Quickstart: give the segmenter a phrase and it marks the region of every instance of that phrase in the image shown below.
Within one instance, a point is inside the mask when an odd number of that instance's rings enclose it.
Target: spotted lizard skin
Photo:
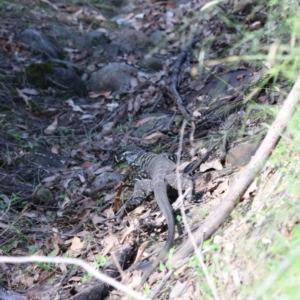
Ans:
[[[165,154],[156,154],[149,152],[147,152],[140,148],[134,147],[123,152],[122,159],[126,159],[129,164],[137,166],[140,168],[140,179],[135,183],[133,195],[132,199],[126,202],[122,209],[117,213],[117,218],[123,217],[126,209],[132,210],[143,202],[143,201],[150,193],[154,192],[154,195],[159,207],[165,216],[168,227],[168,234],[166,242],[163,248],[156,259],[144,273],[140,285],[141,286],[145,283],[151,274],[158,265],[167,255],[174,241],[175,229],[175,221],[172,209],[167,196],[167,185],[172,187],[178,189],[176,173],[176,164]],[[183,190],[189,190],[187,194],[187,199],[192,201],[193,195],[193,182],[191,178],[180,175],[181,179],[181,186]]]

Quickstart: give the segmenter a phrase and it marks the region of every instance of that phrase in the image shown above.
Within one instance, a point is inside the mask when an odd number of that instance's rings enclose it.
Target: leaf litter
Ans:
[[[128,185],[118,190],[117,185],[122,181],[133,183],[131,170],[114,162],[114,157],[126,141],[133,141],[159,152],[177,149],[182,116],[179,112],[178,103],[169,87],[173,79],[189,114],[197,120],[194,132],[194,152],[203,154],[209,150],[212,142],[220,138],[225,122],[241,107],[235,106],[235,89],[242,89],[250,82],[256,81],[259,69],[247,62],[209,67],[201,66],[201,59],[214,60],[224,51],[234,51],[230,47],[235,37],[230,26],[223,22],[219,8],[215,7],[202,14],[198,21],[192,17],[195,11],[200,10],[204,2],[188,1],[121,1],[119,5],[96,5],[41,2],[48,6],[29,4],[30,9],[22,2],[0,7],[5,17],[1,22],[1,65],[5,72],[1,102],[4,108],[0,123],[4,129],[1,134],[1,165],[2,189],[0,213],[4,227],[1,235],[2,255],[45,255],[81,257],[94,264],[101,255],[114,260],[111,254],[123,247],[131,250],[126,255],[126,263],[133,263],[136,255],[142,260],[142,252],[148,252],[145,242],[163,241],[166,228],[163,217],[153,201],[136,209],[123,220],[128,226],[109,220],[124,201],[130,198],[132,187]],[[23,299],[44,299],[49,283],[52,293],[47,299],[76,299],[76,295],[92,295],[92,289],[83,279],[85,272],[60,266],[37,264],[33,266],[8,266],[10,274],[3,282],[13,290],[24,290]],[[196,228],[214,208],[230,187],[233,171],[221,162],[221,147],[212,151],[194,174],[196,196],[200,203],[184,205],[191,228]],[[251,111],[247,119],[237,121],[244,131],[227,132],[231,150],[238,139],[247,142],[248,135],[256,136],[262,129],[261,123],[269,117],[259,117],[259,109]],[[195,295],[203,296],[203,291],[196,288],[195,276],[186,286],[186,268],[171,290],[169,296],[194,299]],[[242,266],[233,261],[232,269],[219,274],[226,284],[233,284],[232,295],[239,289],[244,279],[241,273]],[[255,181],[243,197],[241,206],[252,201],[261,186]],[[214,241],[227,251],[233,251],[236,244],[217,234]],[[29,29],[11,14],[11,10],[16,13],[20,9],[25,9],[24,17],[34,29]],[[171,71],[181,53],[186,56],[180,67],[178,78],[172,78]],[[200,43],[186,53],[181,51],[192,40],[194,33],[200,37]],[[183,150],[188,153],[192,146],[189,128],[183,138]],[[254,31],[265,25],[265,20],[242,23]],[[262,92],[257,101],[273,105],[269,93]],[[239,220],[233,220],[224,231],[224,236],[238,225]],[[249,42],[234,50],[243,55],[250,46]],[[51,150],[53,157],[46,152],[34,152],[33,158],[25,156],[40,148]],[[134,281],[140,280],[140,274],[128,269]],[[249,157],[255,153],[250,146],[242,154]],[[165,275],[154,273],[151,283]],[[182,171],[190,166],[185,162],[181,167]],[[176,201],[176,197],[170,190],[170,198]],[[232,7],[227,4],[228,13],[232,14]],[[276,101],[280,102],[280,94],[275,94]],[[243,232],[244,226],[239,224],[239,232]],[[212,39],[224,35],[224,40]],[[197,161],[197,155],[187,161]],[[177,232],[176,246],[181,235]],[[21,79],[28,76],[28,81]],[[207,261],[212,261],[208,254]]]

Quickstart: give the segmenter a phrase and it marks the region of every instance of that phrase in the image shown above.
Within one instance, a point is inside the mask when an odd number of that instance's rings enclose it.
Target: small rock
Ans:
[[[21,37],[21,41],[25,44],[29,46],[35,53],[42,53],[53,58],[63,58],[63,52],[61,48],[55,41],[55,40],[34,29],[27,29],[22,32]]]
[[[123,180],[124,178],[125,177],[121,174],[112,172],[106,172],[97,176],[94,181],[92,185],[93,188],[96,188],[105,184],[107,184],[111,182],[118,182]]]
[[[40,205],[45,204],[49,205],[55,203],[55,200],[53,196],[51,191],[43,186],[41,186],[36,192],[33,201],[35,204],[39,204]]]
[[[157,31],[152,32],[150,36],[149,37],[150,42],[155,45],[157,45],[164,37],[165,39],[166,34],[165,31],[159,30],[155,30]]]
[[[119,92],[123,92],[127,90],[131,87],[131,75],[137,74],[137,69],[124,63],[110,63],[99,70],[93,73],[88,83],[89,89],[95,92],[106,91]]]
[[[97,46],[101,46],[103,47],[110,42],[110,39],[103,33],[96,31],[90,31],[83,36],[85,46],[88,47]]]
[[[140,61],[139,64],[141,66],[153,71],[159,71],[163,70],[163,63],[162,59],[160,59],[156,57],[151,56],[151,57],[146,58]]]
[[[77,95],[82,96],[86,96],[86,88],[85,84],[82,80],[76,73],[76,69],[59,67],[64,65],[50,61],[49,61],[48,62],[39,64],[32,64],[26,68],[26,76],[29,83],[37,87],[46,88],[50,86],[54,86],[57,88],[61,89],[74,91]]]
[[[120,45],[123,48],[128,52],[133,52],[139,50],[146,50],[150,45],[151,47],[152,43],[150,39],[144,32],[133,29],[123,31],[114,41],[114,44]]]
[[[232,165],[233,167],[237,167],[245,165],[250,161],[252,156],[254,156],[257,149],[258,149],[259,143],[251,143],[247,142],[247,143],[237,145],[229,150],[226,156],[226,163]]]
[[[54,68],[54,71],[52,75],[48,77],[49,82],[51,79],[51,83],[55,86],[59,88],[65,88],[66,90],[70,90],[75,92],[78,96],[83,97],[86,95],[86,88],[85,84],[82,80],[76,73],[64,68]]]

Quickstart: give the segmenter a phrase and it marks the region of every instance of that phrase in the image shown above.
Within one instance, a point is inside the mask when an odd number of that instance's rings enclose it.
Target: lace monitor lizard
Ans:
[[[167,195],[167,184],[174,188],[178,189],[176,173],[176,164],[171,160],[169,158],[167,154],[156,154],[144,151],[144,150],[138,147],[130,147],[122,153],[121,160],[126,160],[129,164],[137,166],[140,168],[141,175],[135,184],[134,188],[133,197],[128,201],[125,204],[117,214],[117,219],[120,219],[125,213],[126,209],[133,209],[142,203],[145,198],[153,191],[154,195],[159,207],[165,216],[168,227],[168,235],[164,246],[158,256],[144,273],[139,286],[140,287],[145,283],[153,271],[166,256],[173,244],[175,232],[175,221],[171,205],[169,202]],[[181,185],[183,190],[188,190],[187,197],[188,200],[192,200],[193,196],[193,182],[191,178],[180,175],[181,179]]]

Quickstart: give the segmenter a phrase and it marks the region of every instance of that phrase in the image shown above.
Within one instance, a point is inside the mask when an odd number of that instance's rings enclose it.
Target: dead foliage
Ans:
[[[181,140],[186,162],[181,162],[180,171],[188,173],[194,177],[196,203],[185,203],[184,210],[192,231],[200,227],[231,187],[235,174],[250,162],[267,131],[263,123],[271,123],[273,117],[261,107],[281,104],[291,84],[283,78],[278,77],[281,93],[274,90],[272,67],[262,62],[262,54],[266,55],[272,42],[260,51],[254,48],[251,39],[245,38],[240,29],[254,33],[268,25],[267,7],[257,1],[241,1],[236,7],[227,2],[204,9],[207,1],[99,1],[92,4],[67,1],[19,1],[1,4],[0,59],[1,78],[0,99],[1,110],[0,117],[0,188],[0,255],[13,256],[40,255],[52,257],[68,256],[82,259],[132,288],[140,281],[144,260],[161,247],[166,231],[165,221],[153,200],[131,212],[120,225],[114,221],[114,215],[131,195],[134,173],[128,166],[117,164],[113,159],[124,145],[135,143],[157,153],[163,152],[174,153],[179,149],[180,126],[183,120],[189,121]],[[102,299],[110,293],[110,298],[122,298],[117,291],[111,292],[107,285],[93,279],[81,269],[69,266],[37,263],[18,265],[2,264],[1,282],[9,291],[0,289],[0,299]],[[244,194],[238,206],[239,217],[232,216],[213,238],[222,246],[205,257],[207,265],[214,263],[213,253],[221,253],[221,248],[230,251],[235,243],[229,240],[232,232],[236,235],[246,233],[253,237],[246,219],[240,219],[254,206],[259,210],[261,203],[251,203],[262,187],[257,179]],[[184,264],[169,281],[160,299],[206,297],[205,292],[198,287],[194,270]],[[242,273],[245,261],[232,258],[232,270],[220,275],[221,285],[217,293],[233,299],[243,282],[253,280]],[[186,244],[187,237],[186,230],[179,221],[175,247]],[[261,173],[265,185],[278,175],[275,169],[267,166]],[[161,272],[155,272],[149,282],[150,286],[165,276],[163,268]],[[178,195],[171,190],[170,199],[174,202]],[[258,60],[248,60],[247,55],[258,56]],[[175,202],[174,211],[180,217]],[[261,34],[257,40],[265,41]],[[151,247],[146,247],[146,242],[150,241]],[[231,287],[224,292],[224,286]],[[23,291],[16,294],[11,291]]]

